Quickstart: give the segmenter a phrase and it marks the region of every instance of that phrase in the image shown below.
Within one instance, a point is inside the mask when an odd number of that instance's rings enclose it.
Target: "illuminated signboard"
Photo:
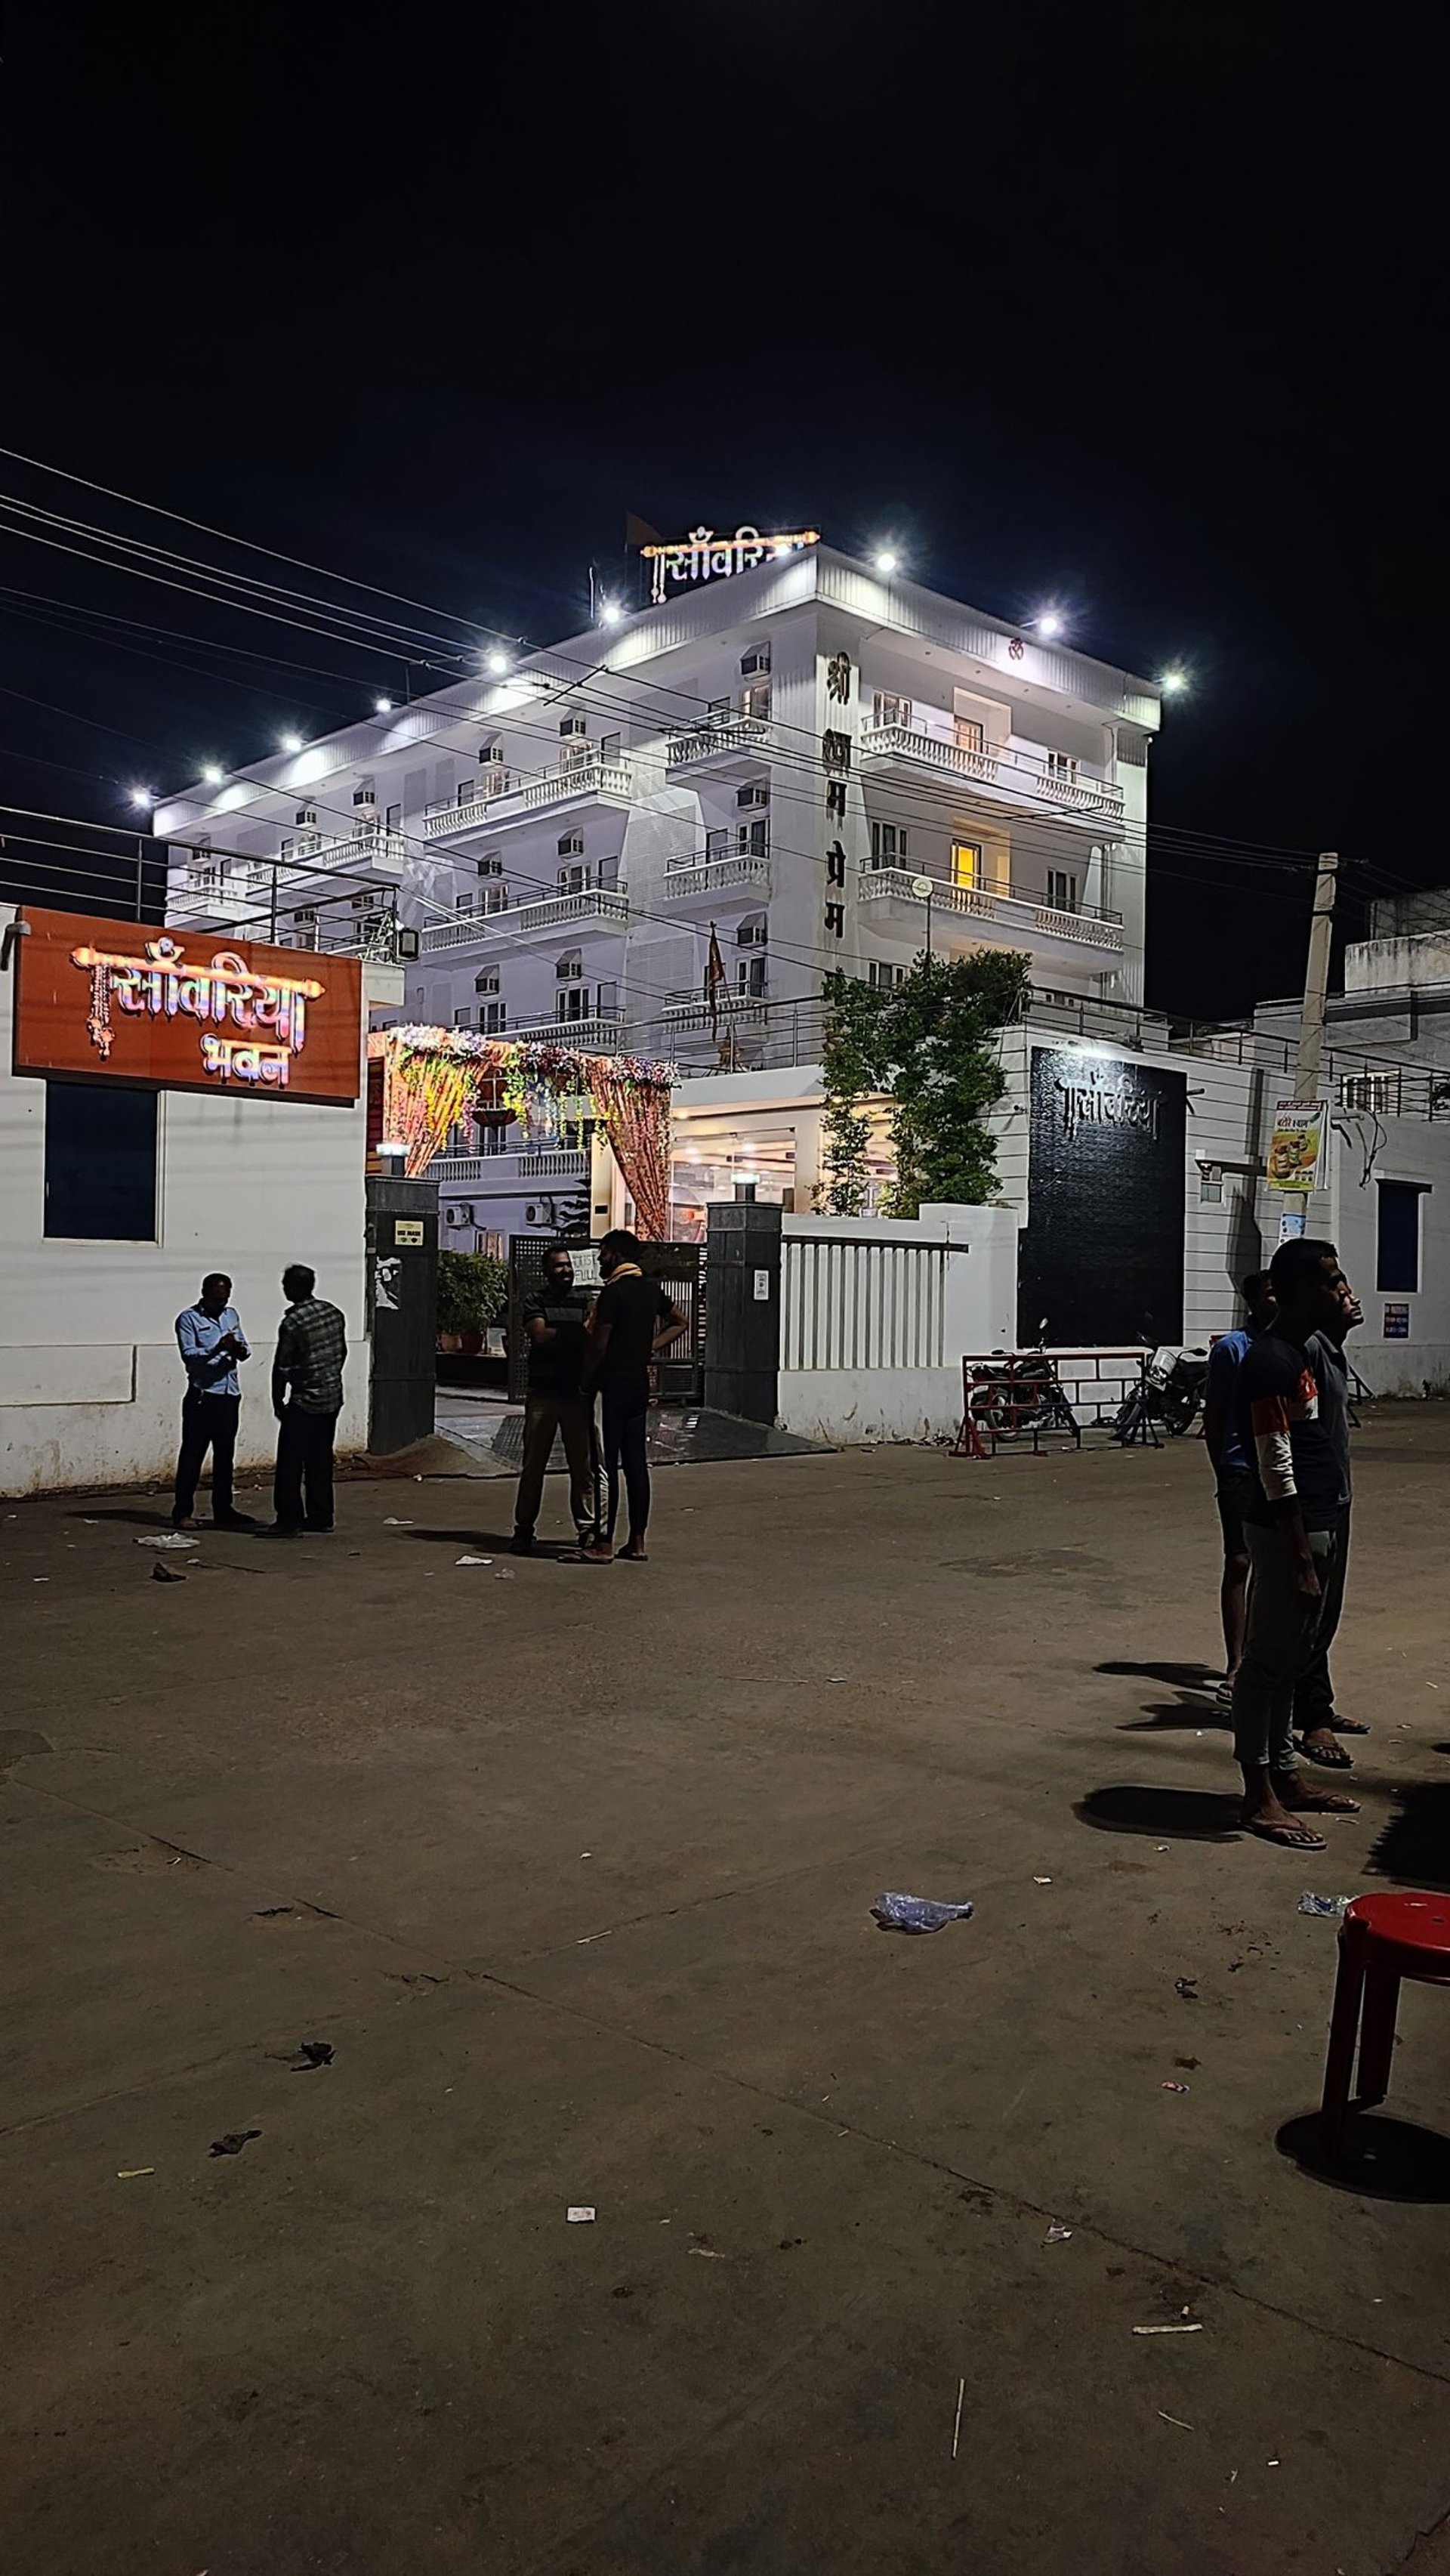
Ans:
[[[223,945],[215,932],[200,934],[24,907],[28,932],[18,941],[13,1070],[18,1075],[110,1076],[131,1083],[316,1102],[353,1103],[361,1090],[361,972],[360,961],[249,943]]]
[[[640,549],[642,556],[653,563],[652,604],[660,604],[667,598],[667,583],[701,582],[754,568],[768,560],[784,560],[792,554],[819,542],[819,531],[811,530],[785,534],[766,535],[749,525],[738,527],[733,536],[718,535],[707,527],[696,528],[684,542],[648,544]]]

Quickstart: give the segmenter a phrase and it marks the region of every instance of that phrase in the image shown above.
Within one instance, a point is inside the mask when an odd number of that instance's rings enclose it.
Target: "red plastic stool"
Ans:
[[[1355,1899],[1346,1910],[1339,1934],[1338,1964],[1321,2109],[1323,2141],[1331,2153],[1338,2147],[1349,2102],[1357,2042],[1359,2050],[1357,2103],[1369,2107],[1383,2102],[1388,2093],[1401,1979],[1450,1986],[1450,1897],[1418,1892],[1376,1894]]]

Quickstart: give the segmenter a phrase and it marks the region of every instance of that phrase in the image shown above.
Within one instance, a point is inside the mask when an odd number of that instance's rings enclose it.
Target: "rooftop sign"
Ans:
[[[815,530],[763,536],[754,526],[743,525],[731,536],[718,535],[707,527],[698,527],[684,542],[648,544],[640,549],[642,556],[653,563],[651,604],[660,604],[667,598],[667,584],[701,582],[755,568],[767,560],[780,560],[819,542],[820,532]]]

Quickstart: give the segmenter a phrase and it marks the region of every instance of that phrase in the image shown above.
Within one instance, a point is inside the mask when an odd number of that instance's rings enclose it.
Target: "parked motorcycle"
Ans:
[[[1186,1346],[1161,1345],[1153,1349],[1139,1380],[1120,1408],[1113,1425],[1113,1436],[1123,1444],[1144,1436],[1144,1424],[1159,1425],[1173,1437],[1182,1436],[1191,1428],[1205,1400],[1208,1360],[1207,1351]]]
[[[1041,1347],[1046,1335],[1046,1318],[1040,1323],[1038,1349],[977,1366],[968,1408],[980,1431],[1000,1441],[1047,1429],[1076,1430],[1076,1424],[1052,1363]]]

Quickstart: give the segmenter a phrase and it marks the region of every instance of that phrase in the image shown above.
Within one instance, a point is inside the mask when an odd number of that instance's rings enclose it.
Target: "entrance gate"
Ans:
[[[704,1341],[704,1279],[701,1249],[695,1245],[669,1242],[642,1246],[641,1266],[647,1275],[658,1279],[687,1322],[687,1333],[655,1366],[651,1373],[660,1402],[688,1407],[702,1402]],[[595,1294],[601,1284],[596,1242],[561,1244],[558,1235],[516,1235],[509,1238],[507,1332],[508,1400],[522,1404],[526,1395],[528,1346],[523,1317],[525,1303],[542,1285],[545,1253],[558,1247],[570,1251],[576,1284]]]

